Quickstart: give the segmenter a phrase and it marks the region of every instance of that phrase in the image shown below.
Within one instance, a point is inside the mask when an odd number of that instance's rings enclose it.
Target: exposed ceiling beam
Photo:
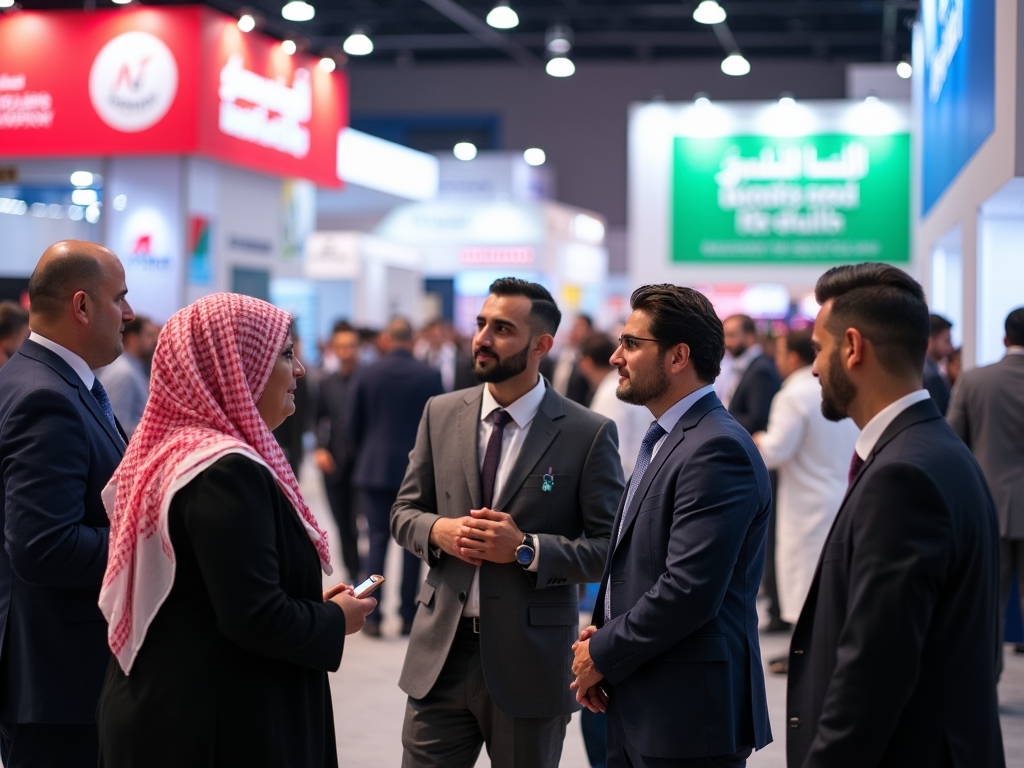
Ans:
[[[532,69],[540,69],[541,62],[531,51],[508,36],[496,31],[475,15],[453,0],[424,0],[422,1],[467,31],[474,37],[488,46],[502,51],[521,64]]]

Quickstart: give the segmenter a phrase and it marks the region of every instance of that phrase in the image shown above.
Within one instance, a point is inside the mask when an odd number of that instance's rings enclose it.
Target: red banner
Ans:
[[[307,178],[323,186],[341,186],[335,172],[338,131],[347,124],[347,82],[344,74],[321,71],[312,56],[286,56],[277,41],[257,33],[241,33],[233,18],[199,7],[141,8],[91,12],[14,12],[0,16],[0,156],[19,157],[144,154],[200,154],[243,167],[282,176]]]

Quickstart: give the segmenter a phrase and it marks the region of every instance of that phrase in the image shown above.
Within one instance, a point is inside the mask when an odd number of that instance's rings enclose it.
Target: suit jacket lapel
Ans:
[[[124,438],[107,419],[98,402],[89,389],[86,388],[84,383],[78,378],[78,389],[80,398],[110,438],[116,447],[119,453],[123,456],[126,446],[126,442]]]
[[[481,507],[482,497],[478,451],[480,414],[483,390],[483,385],[467,391],[463,407],[458,413],[456,426],[461,460],[466,477],[472,508],[477,509]]]
[[[495,501],[494,508],[502,511],[522,485],[530,473],[541,459],[557,435],[560,430],[555,421],[564,415],[561,398],[549,385],[537,413],[529,427],[529,431],[514,464]]]

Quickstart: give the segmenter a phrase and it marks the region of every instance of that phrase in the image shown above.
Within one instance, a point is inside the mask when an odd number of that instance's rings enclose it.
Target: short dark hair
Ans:
[[[134,319],[124,324],[122,334],[126,336],[129,335],[136,335],[141,333],[145,325],[149,324],[153,324],[149,318],[137,315]]]
[[[943,316],[936,314],[929,314],[929,337],[931,338],[943,332],[952,328],[953,323]]]
[[[702,382],[711,383],[719,375],[721,361],[725,352],[723,324],[710,301],[703,294],[693,289],[669,284],[644,285],[634,291],[630,300],[632,310],[643,310],[650,318],[650,331],[663,353],[678,344],[685,343],[690,347],[690,355],[697,376]]]
[[[334,325],[332,331],[332,336],[338,334],[338,333],[349,332],[357,333],[356,329],[346,320],[339,320]]]
[[[531,299],[530,321],[535,332],[553,335],[556,333],[561,320],[561,312],[548,290],[539,284],[513,277],[505,277],[496,280],[489,286],[489,293],[498,296],[523,296]]]
[[[411,323],[405,318],[396,316],[391,319],[386,332],[393,343],[404,344],[411,342],[414,336],[414,332]]]
[[[814,290],[818,304],[833,300],[828,330],[835,335],[843,333],[846,328],[854,327],[872,344],[881,366],[892,374],[921,376],[929,338],[929,313],[923,290],[919,283],[902,270],[887,264],[871,262],[833,267],[820,277]]]
[[[726,318],[724,322],[728,322],[730,320],[738,320],[740,323],[741,329],[744,334],[756,334],[756,325],[753,319],[749,316],[745,314],[733,314]]]
[[[795,353],[803,363],[809,365],[814,363],[816,355],[812,342],[812,332],[808,329],[801,329],[792,331],[784,337],[787,352]]]
[[[1020,307],[1010,312],[1006,318],[1004,326],[1005,330],[1005,335],[1010,344],[1014,346],[1024,346],[1024,307]]]
[[[70,252],[51,259],[42,267],[37,266],[30,278],[28,288],[31,312],[49,319],[55,318],[60,314],[68,300],[79,291],[96,291],[104,276],[102,266],[96,258],[90,254]]]
[[[580,345],[580,356],[592,360],[595,365],[604,368],[611,368],[610,359],[617,349],[617,345],[608,335],[601,333],[594,333],[586,338]]]
[[[576,320],[581,320],[585,322],[588,327],[592,329],[594,325],[592,317],[587,314],[581,313],[576,316]]]
[[[12,301],[0,301],[0,339],[5,339],[19,333],[28,325],[29,319],[29,313],[20,305]]]

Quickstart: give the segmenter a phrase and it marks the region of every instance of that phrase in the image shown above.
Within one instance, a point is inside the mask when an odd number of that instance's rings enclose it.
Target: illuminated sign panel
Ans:
[[[672,260],[676,262],[820,262],[879,260],[889,262],[909,261],[910,137],[904,133],[878,136],[826,134],[797,137],[739,136],[704,138],[675,136],[673,157]]]

